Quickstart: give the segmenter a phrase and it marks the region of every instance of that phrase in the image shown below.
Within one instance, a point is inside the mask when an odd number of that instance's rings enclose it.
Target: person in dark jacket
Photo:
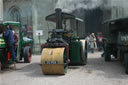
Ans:
[[[15,43],[12,31],[10,27],[11,26],[7,26],[6,30],[4,34],[4,37],[5,39],[10,52],[13,63],[17,62],[16,61],[16,57],[14,49],[15,49],[14,46],[14,41]]]

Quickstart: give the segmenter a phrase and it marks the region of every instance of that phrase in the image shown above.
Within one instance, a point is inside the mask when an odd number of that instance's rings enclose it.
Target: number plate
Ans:
[[[57,64],[59,62],[55,61],[45,61],[45,64]]]

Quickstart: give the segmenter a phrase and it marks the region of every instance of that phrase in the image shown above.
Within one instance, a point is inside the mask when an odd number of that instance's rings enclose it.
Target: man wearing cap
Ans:
[[[8,47],[11,55],[12,61],[14,64],[14,68],[16,68],[16,64],[15,66],[16,61],[16,57],[14,49],[15,49],[14,46],[14,41],[15,43],[12,31],[9,25],[8,25],[4,34],[4,37],[6,41]]]

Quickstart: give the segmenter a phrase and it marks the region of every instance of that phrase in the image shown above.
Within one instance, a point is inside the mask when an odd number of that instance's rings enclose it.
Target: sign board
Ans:
[[[36,36],[43,36],[43,30],[37,30],[36,32]]]

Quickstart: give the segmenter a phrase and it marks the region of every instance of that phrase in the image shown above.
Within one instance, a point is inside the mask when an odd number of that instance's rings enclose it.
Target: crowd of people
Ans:
[[[102,33],[97,33],[97,35],[96,37],[94,33],[90,33],[92,34],[88,34],[86,37],[86,38],[88,45],[88,52],[94,53],[94,52],[97,48],[98,51],[102,51],[103,49],[103,38],[101,34]]]

